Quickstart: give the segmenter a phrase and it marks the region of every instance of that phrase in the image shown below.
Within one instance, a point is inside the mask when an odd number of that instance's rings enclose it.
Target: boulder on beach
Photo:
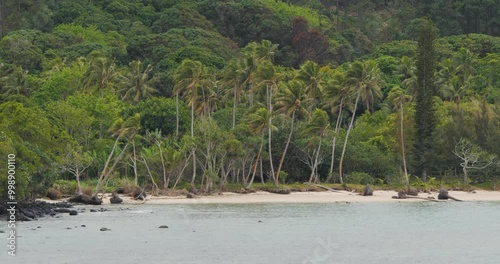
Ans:
[[[123,199],[119,197],[119,196],[115,191],[114,193],[113,191],[112,196],[110,199],[110,203],[113,204],[121,204],[123,201]]]
[[[364,196],[372,196],[373,194],[373,189],[370,184],[367,184],[364,188],[362,194]]]
[[[440,189],[438,196],[438,199],[443,200],[447,200],[449,197],[448,191],[444,189]]]

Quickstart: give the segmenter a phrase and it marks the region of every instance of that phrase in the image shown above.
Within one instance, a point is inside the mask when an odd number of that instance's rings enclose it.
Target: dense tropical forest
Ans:
[[[88,0],[84,1],[64,0],[0,0],[0,151],[2,159],[0,186],[7,186],[7,154],[15,154],[17,198],[33,198],[51,191],[97,193],[103,189],[127,184],[145,187],[154,194],[163,190],[195,187],[204,191],[248,188],[308,182],[420,187],[440,183],[496,187],[500,174],[500,7],[499,0],[448,0],[426,1],[402,0],[221,0]],[[5,196],[7,189],[1,188],[0,195]]]

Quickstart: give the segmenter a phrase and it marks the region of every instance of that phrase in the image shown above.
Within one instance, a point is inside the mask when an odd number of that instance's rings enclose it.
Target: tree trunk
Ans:
[[[234,92],[234,100],[233,105],[232,122],[232,128],[236,127],[235,126],[236,106],[237,108],[237,86],[235,83]]]
[[[167,179],[167,174],[164,160],[162,152],[162,150],[160,142],[157,142],[157,143],[160,153],[161,160],[163,171],[164,189],[168,189],[168,185],[169,183]]]
[[[191,185],[194,186],[194,184],[196,176],[196,157],[195,150],[193,147],[192,154],[193,172],[192,176]]]
[[[268,96],[269,111],[268,132],[268,147],[270,166],[271,172],[271,176],[274,182],[277,179],[275,179],[273,162],[272,151],[272,89],[267,84]]]
[[[401,99],[400,106],[401,117],[400,122],[400,134],[401,140],[402,156],[404,173],[406,182],[406,187],[407,185],[408,192],[410,192],[410,186],[406,163],[405,152],[404,130],[404,116],[403,103]]]
[[[340,107],[337,119],[336,124],[333,141],[332,144],[332,153],[330,167],[329,172],[329,176],[328,174],[329,179],[333,179],[334,160],[335,154],[336,138],[338,134],[342,117],[342,110],[343,104],[343,100],[342,98],[340,105]]]
[[[178,141],[179,137],[179,94],[180,93],[176,92],[176,141]]]
[[[274,184],[277,188],[279,185],[279,177],[281,170],[282,165],[284,161],[285,156],[287,152],[287,150],[291,141],[292,136],[294,127],[295,109],[292,113],[291,122],[291,127],[290,131],[285,148],[280,159],[280,160],[277,171],[275,175],[276,175],[274,182]]]
[[[134,139],[132,139],[133,153],[133,158],[132,163],[133,161],[134,180],[134,185],[137,186],[138,186],[138,176],[137,165],[137,161],[136,152],[135,143]]]
[[[122,150],[120,154],[116,157],[114,162],[112,166],[109,170],[105,171],[105,173],[101,175],[95,188],[95,190],[93,194],[93,197],[97,197],[103,182],[108,178],[110,174],[114,169],[117,164],[121,159],[123,154],[128,146],[128,143],[127,143]]]
[[[148,172],[148,176],[149,175],[152,182],[152,195],[158,196],[158,186],[154,180],[154,179],[151,172],[149,167],[147,161],[142,153],[141,152],[141,156]]]
[[[320,139],[318,147],[313,165],[312,171],[309,180],[309,184],[311,184],[313,177],[314,176],[316,171],[316,167],[318,166],[318,160],[319,154],[321,150],[321,147],[322,139],[320,136]]]
[[[259,161],[263,146],[263,137],[261,140],[261,144],[259,150],[259,151],[256,158],[255,163],[250,181],[247,186],[246,189],[250,189],[254,180],[258,163]]]
[[[118,135],[117,139],[116,139],[110,154],[109,155],[102,171],[101,170],[101,174],[98,180],[97,186],[100,186],[104,176],[105,175],[107,171],[107,167],[108,167],[112,157],[116,149],[118,142],[120,138]],[[97,187],[96,188],[97,190]]]
[[[340,159],[339,166],[339,179],[341,184],[343,184],[343,176],[342,172],[343,166],[343,161],[347,144],[349,135],[352,128],[355,117],[356,112],[358,103],[359,102],[360,94],[358,93],[355,103],[355,108],[354,108],[350,124],[347,131],[343,147]]]
[[[78,190],[77,194],[82,194],[80,180],[80,174],[82,172],[80,172],[77,164],[75,171],[75,174],[77,182]]]

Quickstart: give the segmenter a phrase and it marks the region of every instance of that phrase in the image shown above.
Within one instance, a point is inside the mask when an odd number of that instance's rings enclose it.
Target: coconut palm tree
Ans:
[[[323,88],[325,84],[325,78],[324,80],[325,73],[320,69],[319,65],[314,62],[310,61],[306,61],[305,63],[301,65],[297,75],[297,79],[303,81],[306,87],[306,92],[314,102],[313,106],[318,106],[322,94]]]
[[[328,114],[323,110],[316,108],[311,116],[311,120],[307,123],[304,132],[307,134],[312,136],[311,141],[319,140],[318,146],[315,152],[315,156],[311,174],[308,182],[311,183],[316,173],[318,165],[319,153],[320,155],[322,140],[326,135],[330,126]]]
[[[194,124],[195,106],[197,105],[199,96],[199,91],[205,86],[206,82],[206,68],[202,63],[198,61],[193,61],[186,58],[177,69],[174,75],[175,87],[176,94],[183,92],[187,98],[189,107],[191,105],[191,138],[194,138]],[[196,154],[194,146],[192,150],[193,169],[192,184],[194,184],[194,180],[196,177]],[[176,107],[178,110],[178,105]]]
[[[224,80],[227,85],[233,87],[232,92],[233,100],[232,123],[232,128],[234,128],[236,124],[236,111],[238,103],[241,101],[242,94],[246,79],[244,73],[244,69],[240,68],[243,64],[243,60],[231,60],[223,71]]]
[[[99,192],[103,182],[107,180],[117,164],[121,159],[130,142],[133,140],[138,133],[140,129],[140,116],[141,115],[137,114],[125,120],[120,118],[115,121],[111,127],[110,130],[116,138],[115,142],[109,155],[106,161],[103,169],[98,180],[93,196],[96,197]],[[126,138],[126,142],[119,155],[115,157],[113,165],[109,169],[108,167],[112,158],[113,157],[119,142],[122,138]]]
[[[403,169],[406,185],[409,193],[410,189],[409,177],[407,171],[405,152],[404,128],[404,103],[410,99],[410,96],[406,94],[404,90],[396,86],[390,91],[387,99],[394,105],[394,109],[400,111],[399,116],[400,114],[400,134],[401,150],[403,165]]]
[[[344,108],[350,106],[348,98],[349,98],[350,92],[346,84],[346,75],[344,71],[335,71],[332,75],[327,85],[325,85],[324,94],[327,99],[323,107],[329,110],[332,115],[337,115],[335,129],[333,134],[330,165],[328,177],[330,181],[333,177],[334,164],[335,156],[335,149],[337,136],[338,136],[342,121]]]
[[[347,73],[347,83],[352,89],[353,95],[356,97],[352,114],[352,117],[346,134],[339,164],[339,178],[341,183],[343,183],[343,176],[342,172],[343,166],[343,161],[348,140],[349,135],[352,129],[358,104],[360,99],[363,100],[368,110],[370,104],[376,97],[380,97],[382,95],[380,86],[381,80],[381,73],[375,61],[371,60],[361,62],[357,61],[349,65],[349,69]]]
[[[303,82],[296,80],[292,80],[286,83],[282,83],[279,88],[280,88],[276,99],[277,112],[285,114],[286,116],[290,118],[290,132],[288,136],[286,144],[279,162],[277,170],[275,174],[275,181],[274,183],[277,187],[279,183],[278,181],[281,170],[292,136],[294,129],[295,119],[300,119],[309,114],[303,104],[308,100],[307,96],[306,96]]]
[[[143,63],[140,61],[133,61],[129,63],[129,68],[127,72],[121,79],[120,83],[119,83],[122,100],[130,100],[135,103],[139,102],[141,100],[148,98],[158,91],[150,85],[150,77],[149,75],[153,68],[149,63],[144,70]]]
[[[266,108],[262,107],[257,109],[253,113],[249,115],[247,121],[253,134],[261,137],[259,151],[258,151],[252,171],[252,176],[250,181],[246,187],[248,189],[250,189],[253,183],[255,176],[258,163],[261,155],[264,142],[264,137],[265,133],[268,129],[270,114]],[[276,129],[274,126],[270,129]]]
[[[89,65],[84,75],[83,80],[83,86],[87,89],[94,86],[99,90],[102,98],[105,89],[109,89],[114,90],[114,86],[118,83],[121,77],[122,77],[116,68],[116,64],[109,59],[104,57],[100,57],[90,61]]]
[[[18,95],[22,94],[23,95],[28,96],[30,92],[30,88],[28,82],[28,70],[24,70],[21,66],[15,67],[9,70],[7,70],[4,76],[0,78],[0,90],[3,94],[7,95],[11,95],[15,94]]]
[[[400,64],[398,64],[396,70],[393,72],[399,77],[402,87],[404,87],[405,88],[408,94],[413,94],[415,93],[416,83],[417,78],[416,75],[416,67],[415,62],[413,59],[406,56],[403,56],[401,59]]]

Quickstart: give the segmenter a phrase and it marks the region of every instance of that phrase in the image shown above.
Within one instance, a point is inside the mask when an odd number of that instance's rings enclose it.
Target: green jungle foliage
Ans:
[[[58,0],[0,0],[0,150],[4,165],[0,166],[0,186],[7,186],[7,154],[16,154],[16,195],[19,200],[46,195],[46,191],[90,192],[123,183],[163,189],[196,186],[204,191],[251,188],[254,182],[261,186],[315,182],[423,187],[434,186],[438,182],[456,185],[497,186],[500,174],[500,8],[496,0],[381,1],[377,0],[188,0],[112,0],[90,1]],[[75,185],[76,177],[84,181],[83,187]],[[5,199],[7,189],[1,188],[0,199]]]

